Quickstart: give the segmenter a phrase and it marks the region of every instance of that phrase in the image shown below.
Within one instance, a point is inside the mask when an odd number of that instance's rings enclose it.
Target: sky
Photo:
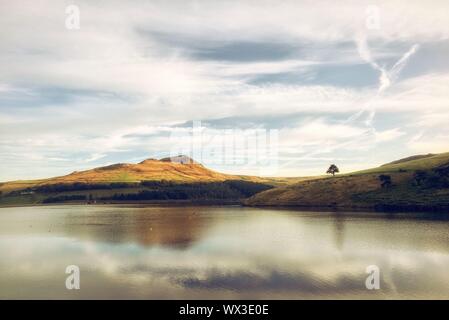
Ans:
[[[96,1],[2,0],[0,6],[0,181],[48,177],[120,162],[135,163],[148,158],[158,158],[185,153],[212,169],[228,173],[261,175],[296,176],[323,174],[332,162],[345,172],[368,168],[411,155],[449,151],[449,2],[445,1],[188,1]]]

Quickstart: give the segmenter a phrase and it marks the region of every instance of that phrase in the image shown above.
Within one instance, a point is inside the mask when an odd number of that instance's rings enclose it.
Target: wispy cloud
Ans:
[[[445,137],[443,125],[448,118],[447,68],[439,68],[448,61],[432,61],[432,50],[442,51],[449,40],[449,4],[445,1],[426,3],[419,1],[380,1],[381,26],[379,30],[365,30],[365,4],[359,1],[348,1],[344,3],[295,1],[257,3],[250,1],[169,1],[136,1],[131,4],[116,0],[103,3],[80,0],[81,30],[67,30],[64,25],[66,3],[48,0],[23,5],[10,0],[0,2],[0,38],[0,162],[9,170],[0,170],[0,180],[47,176],[116,161],[120,162],[168,152],[168,132],[178,125],[191,120],[215,121],[243,117],[252,118],[251,125],[260,127],[276,117],[283,120],[278,128],[285,136],[280,136],[280,143],[284,145],[280,160],[291,157],[343,159],[342,153],[352,149],[356,161],[382,162],[381,154],[373,161],[365,160],[369,150],[402,143],[420,130]],[[304,172],[297,161],[289,166],[290,174],[299,175]],[[407,121],[392,123],[384,119],[406,113]],[[407,70],[416,65],[429,66],[430,71],[422,67],[410,77],[405,76]],[[428,48],[425,65],[418,53]],[[303,121],[288,121],[299,114]],[[400,156],[398,150],[384,157]],[[316,172],[321,172],[321,163],[316,163]]]

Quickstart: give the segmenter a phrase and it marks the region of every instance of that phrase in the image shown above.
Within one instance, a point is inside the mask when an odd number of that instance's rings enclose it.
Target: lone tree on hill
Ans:
[[[339,173],[339,171],[338,167],[334,164],[330,165],[330,166],[326,173],[329,174],[333,174],[331,175],[335,176],[335,173]]]

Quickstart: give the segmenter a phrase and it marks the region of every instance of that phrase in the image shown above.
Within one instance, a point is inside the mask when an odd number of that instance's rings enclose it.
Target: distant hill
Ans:
[[[120,163],[82,171],[76,171],[64,176],[37,180],[23,180],[0,183],[0,191],[6,192],[45,185],[58,184],[83,183],[128,183],[144,181],[159,181],[163,180],[188,183],[191,182],[215,182],[229,180],[240,180],[265,182],[268,180],[250,176],[241,176],[224,174],[208,169],[202,165],[186,156],[181,155],[173,158],[164,158],[160,160],[152,159],[148,159],[136,164]]]
[[[172,158],[154,159],[148,159],[136,164],[120,163],[82,171],[76,171],[64,176],[37,180],[23,180],[0,183],[0,205],[33,204],[57,202],[109,201],[172,200],[208,199],[233,200],[252,195],[257,192],[267,189],[288,179],[271,179],[252,176],[230,175],[217,172],[207,168],[187,156],[181,155]]]
[[[288,206],[350,208],[357,209],[361,208],[385,210],[445,210],[449,211],[449,153],[410,157],[375,168],[333,177],[322,177],[279,187],[259,193],[245,201],[246,205],[259,206]]]
[[[435,154],[434,154],[428,153],[430,154],[422,155],[417,155],[408,157],[391,162],[383,165],[381,166],[387,166],[401,163],[406,162],[408,162],[414,160],[418,160],[435,156]]]

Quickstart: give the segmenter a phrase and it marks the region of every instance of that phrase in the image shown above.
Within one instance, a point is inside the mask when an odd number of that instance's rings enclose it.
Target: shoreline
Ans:
[[[281,205],[252,205],[242,204],[243,206],[261,208],[287,208],[294,209],[292,208],[303,209],[319,209],[319,211],[342,211],[357,212],[361,211],[380,212],[386,213],[391,212],[395,213],[400,212],[415,212],[419,213],[422,212],[445,213],[449,214],[449,205],[444,204],[431,206],[427,205],[413,205],[391,204],[380,204],[369,206],[370,205],[365,206],[361,205],[357,206],[340,206],[318,205],[300,205],[296,204],[288,205],[287,204]]]
[[[54,206],[67,206],[71,205],[82,206],[104,206],[113,205],[111,206],[120,205],[131,205],[140,206],[144,205],[159,206],[171,206],[175,207],[182,206],[242,206],[242,201],[237,200],[235,201],[228,201],[206,200],[197,201],[181,200],[165,201],[167,200],[150,200],[148,201],[114,201],[90,203],[79,201],[66,202],[48,203],[19,204],[17,205],[13,204],[9,205],[0,205],[0,209],[3,208],[31,207]]]
[[[174,207],[180,207],[184,206],[188,207],[197,206],[236,206],[252,208],[290,210],[299,210],[325,212],[340,212],[342,211],[355,213],[360,212],[383,213],[426,213],[449,214],[449,205],[444,204],[436,206],[420,205],[383,204],[371,206],[346,206],[312,205],[300,205],[296,204],[288,205],[247,205],[243,199],[241,200],[223,201],[219,200],[176,200],[170,201],[162,200],[140,201],[114,201],[90,203],[75,201],[71,202],[49,203],[22,204],[16,205],[0,205],[0,209],[5,208],[35,207],[70,206],[115,206],[119,205],[130,206],[151,206]]]

